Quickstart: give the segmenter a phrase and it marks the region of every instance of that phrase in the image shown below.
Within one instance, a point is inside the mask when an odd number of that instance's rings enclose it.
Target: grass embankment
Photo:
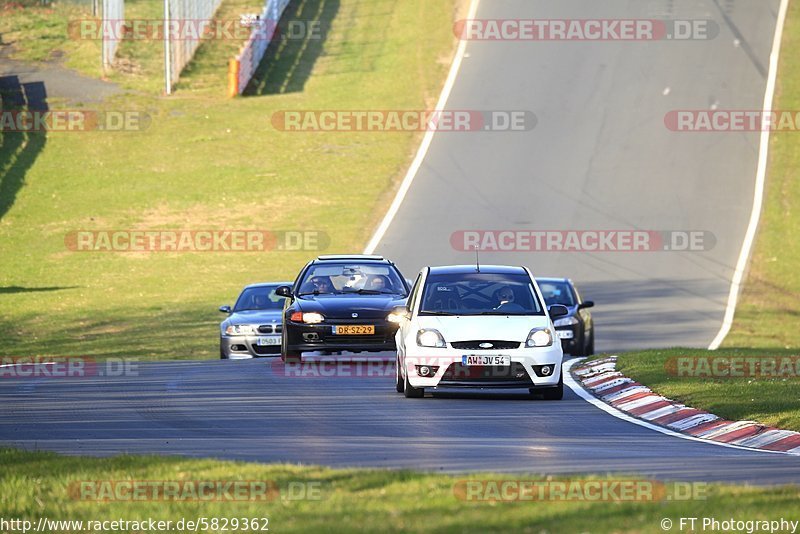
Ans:
[[[800,431],[800,379],[797,375],[798,365],[797,352],[789,350],[737,349],[722,349],[713,352],[694,349],[671,349],[619,354],[617,367],[620,371],[664,396],[695,408],[700,408],[730,420],[752,420],[776,427]],[[761,367],[750,363],[756,359],[791,362],[791,369],[761,372]],[[712,360],[717,358],[722,360],[715,366]],[[679,369],[678,359],[684,360]],[[751,368],[757,369],[755,373],[750,372]]]
[[[203,44],[170,98],[161,97],[161,42],[126,42],[120,47],[121,67],[108,75],[125,93],[105,100],[100,109],[144,111],[152,117],[145,131],[115,132],[51,133],[30,144],[23,134],[5,134],[0,152],[0,186],[5,193],[0,214],[0,356],[75,356],[168,359],[217,357],[217,305],[231,303],[244,283],[291,279],[308,259],[321,253],[360,252],[384,208],[389,193],[409,162],[419,138],[415,133],[371,133],[359,132],[289,133],[277,131],[269,121],[275,111],[299,109],[424,109],[435,104],[455,47],[452,25],[455,2],[406,1],[385,3],[350,0],[307,0],[291,2],[287,18],[323,20],[324,39],[288,42],[268,52],[268,63],[247,98],[225,99],[227,62],[240,43],[220,40]],[[116,229],[165,230],[252,229],[324,232],[325,250],[250,252],[145,253],[73,252],[65,246],[65,235],[78,230],[112,230]],[[68,67],[99,77],[99,42],[70,40],[65,34],[67,21],[87,15],[77,7],[59,6],[7,11],[0,22],[5,41],[14,41],[14,57],[35,60],[64,56]],[[225,0],[216,18],[237,19],[240,13],[258,12],[259,2]],[[126,18],[159,18],[160,0],[126,3]],[[50,110],[65,106],[56,99],[49,100]]]
[[[665,493],[673,497],[665,500],[657,485],[652,487],[656,500],[609,502],[575,498],[591,493],[572,493],[572,500],[508,501],[465,500],[465,481],[544,480],[539,476],[476,474],[465,476],[434,475],[407,471],[362,470],[238,463],[158,457],[118,457],[103,459],[59,456],[55,454],[0,450],[0,504],[5,519],[17,518],[37,521],[39,517],[61,520],[172,520],[204,518],[268,518],[270,532],[385,532],[389,531],[482,532],[662,532],[661,520],[672,519],[676,531],[679,517],[715,517],[719,519],[761,520],[796,519],[798,488],[761,488],[708,485],[696,486],[690,491],[667,484]],[[264,502],[166,502],[162,500],[109,501],[81,500],[80,481],[92,481],[91,490],[82,494],[94,497],[95,489],[109,488],[102,481],[268,481],[271,500]],[[483,497],[496,496],[487,484],[474,494]],[[572,477],[568,482],[612,479]],[[646,497],[650,489],[637,494]],[[697,498],[680,500],[690,494]]]

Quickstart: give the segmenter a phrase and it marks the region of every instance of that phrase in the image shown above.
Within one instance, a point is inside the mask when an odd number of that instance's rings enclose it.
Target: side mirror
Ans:
[[[594,307],[594,302],[590,300],[586,301],[585,301],[579,305],[579,309],[582,309]]]
[[[548,309],[551,319],[568,315],[569,311],[567,307],[563,305],[559,304],[553,304]]]
[[[286,298],[290,298],[294,295],[292,295],[291,287],[289,286],[280,286],[275,290],[275,294],[278,296]]]
[[[407,320],[410,316],[410,310],[405,306],[398,306],[393,308],[389,315],[388,314],[387,320],[394,323],[399,323],[403,320]]]
[[[224,305],[219,307],[219,311],[225,313],[229,314],[232,313],[231,307],[228,305]]]

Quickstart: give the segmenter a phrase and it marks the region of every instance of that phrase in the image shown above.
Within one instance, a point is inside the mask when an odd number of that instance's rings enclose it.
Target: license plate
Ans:
[[[269,346],[280,345],[281,341],[280,337],[259,337],[257,340],[257,346]]]
[[[491,355],[462,355],[462,366],[509,366],[511,362],[511,356]]]
[[[332,327],[332,333],[335,335],[375,335],[375,325],[336,325]]]
[[[572,330],[556,330],[557,336],[562,339],[571,339],[575,336]]]

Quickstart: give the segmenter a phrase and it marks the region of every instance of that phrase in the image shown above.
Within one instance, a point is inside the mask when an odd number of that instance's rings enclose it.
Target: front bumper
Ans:
[[[281,334],[273,334],[271,335],[221,336],[220,341],[221,352],[229,359],[244,359],[265,356],[275,356],[280,354],[281,346]],[[273,344],[269,345],[259,345],[259,338],[270,339]]]
[[[569,325],[571,326],[556,327],[556,336],[561,340],[562,349],[565,353],[574,354],[578,353],[582,339],[581,332],[581,325]]]
[[[555,343],[549,347],[523,348],[509,350],[487,351],[473,351],[449,348],[427,348],[414,346],[410,352],[403,357],[404,371],[411,386],[418,388],[446,387],[499,388],[526,388],[531,389],[555,387],[559,384],[563,354],[560,344]],[[492,356],[497,355],[510,356],[511,366],[462,366],[463,355],[479,355]],[[418,374],[417,367],[422,365],[437,368],[431,376],[423,377]],[[552,372],[545,376],[540,376],[542,366],[551,366]]]
[[[287,349],[291,352],[330,351],[348,351],[352,352],[371,351],[392,351],[396,350],[395,334],[398,326],[385,320],[377,321],[366,319],[352,321],[327,321],[323,323],[313,324],[287,322],[284,328],[284,334],[286,338]],[[375,333],[368,335],[338,335],[333,333],[333,327],[337,325],[366,325],[364,324],[375,325]]]

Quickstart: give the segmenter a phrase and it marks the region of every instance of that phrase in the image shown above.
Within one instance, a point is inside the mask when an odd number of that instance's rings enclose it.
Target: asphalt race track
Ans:
[[[738,450],[670,437],[609,416],[567,390],[564,401],[532,400],[527,394],[441,393],[421,399],[408,399],[394,392],[391,359],[380,365],[343,367],[338,376],[323,376],[333,370],[323,365],[318,373],[303,370],[304,376],[287,376],[280,361],[255,360],[140,364],[137,377],[5,379],[0,382],[3,406],[0,429],[4,444],[29,449],[54,450],[69,454],[165,453],[241,460],[353,466],[401,467],[452,472],[478,470],[560,473],[622,471],[669,479],[745,481],[755,483],[796,482],[800,476],[800,457]]]
[[[518,230],[583,229],[703,230],[716,235],[715,247],[703,252],[523,253],[485,253],[482,262],[528,264],[538,275],[569,275],[582,285],[584,297],[596,300],[597,348],[603,352],[670,345],[706,347],[719,329],[734,267],[749,217],[758,150],[757,134],[680,134],[665,129],[664,114],[674,109],[761,109],[778,0],[651,0],[483,0],[477,18],[699,18],[716,20],[721,33],[713,40],[680,42],[471,42],[447,106],[451,109],[530,110],[539,118],[535,129],[525,132],[437,133],[410,191],[377,251],[395,260],[410,278],[425,264],[469,263],[474,256],[451,248],[451,233],[468,229]],[[451,472],[482,470],[545,473],[626,472],[671,479],[740,481],[764,484],[800,481],[800,457],[745,451],[670,437],[612,417],[567,391],[563,402],[536,401],[523,394],[441,392],[416,401],[394,393],[393,355],[382,355],[366,374],[350,364],[323,377],[287,376],[279,360],[140,363],[130,376],[71,378],[0,378],[0,445],[75,454],[160,453],[254,461],[424,469]]]
[[[483,263],[525,264],[538,276],[568,276],[574,279],[586,298],[595,300],[599,352],[675,346],[707,347],[720,328],[734,270],[751,211],[758,153],[759,133],[677,133],[665,128],[664,115],[672,110],[761,109],[779,1],[775,0],[579,1],[492,0],[481,2],[476,19],[526,18],[561,19],[587,18],[711,19],[721,28],[717,38],[703,41],[593,42],[471,41],[447,106],[451,110],[531,110],[539,120],[534,129],[526,132],[438,132],[403,203],[376,251],[392,258],[411,279],[425,265],[474,262],[474,254],[452,249],[450,235],[459,230],[597,230],[710,231],[717,242],[708,252],[484,252]]]

